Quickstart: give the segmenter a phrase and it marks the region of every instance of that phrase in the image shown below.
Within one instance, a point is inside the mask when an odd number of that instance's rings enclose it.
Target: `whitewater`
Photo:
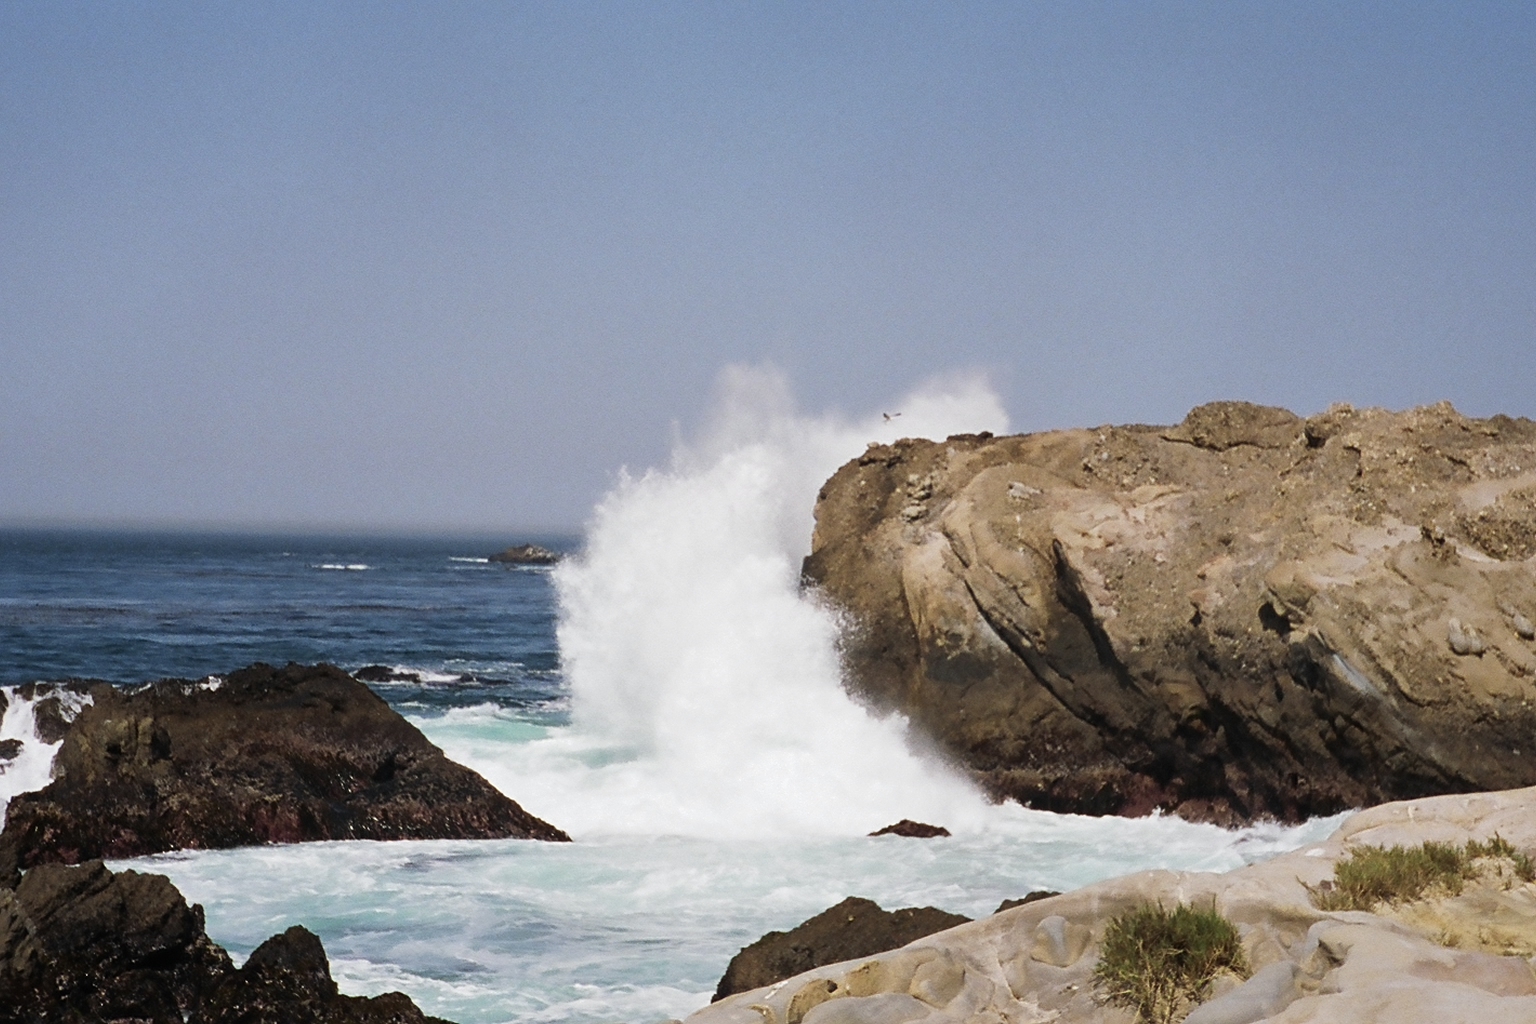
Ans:
[[[1093,819],[988,803],[965,779],[926,753],[900,717],[874,715],[845,694],[837,650],[838,616],[799,588],[799,563],[809,549],[816,492],[833,470],[874,442],[1008,429],[1001,403],[979,377],[939,380],[861,419],[800,413],[782,376],[768,368],[732,368],[722,375],[712,412],[664,466],[621,476],[594,512],[578,551],[555,569],[509,574],[468,549],[385,550],[359,541],[278,553],[273,542],[228,554],[228,610],[218,622],[191,619],[175,634],[195,646],[199,631],[224,638],[207,660],[262,651],[266,661],[291,657],[283,628],[319,615],[324,625],[298,628],[326,658],[352,668],[380,660],[416,676],[378,689],[451,757],[477,770],[530,811],[570,832],[575,843],[493,842],[335,843],[163,855],[115,864],[164,873],[206,910],[209,934],[240,957],[273,932],[301,922],[323,938],[342,989],[355,995],[405,990],[429,1013],[468,1024],[505,1021],[658,1021],[682,1017],[706,1003],[731,954],[767,930],[786,928],[853,894],[893,907],[927,904],[976,917],[1034,889],[1066,889],[1149,866],[1224,870],[1309,842],[1331,830],[1332,821],[1228,831],[1169,818]],[[47,610],[74,607],[56,590],[31,599],[13,597],[19,642],[65,644]],[[948,839],[867,838],[867,833],[904,817],[945,825]],[[173,650],[146,626],[122,629],[121,649],[149,661]],[[0,796],[45,782],[37,750],[0,779]],[[12,688],[0,738],[30,728],[29,706]],[[287,619],[252,627],[274,595],[287,595]],[[201,657],[184,654],[166,670],[202,674]],[[132,616],[138,594],[113,599]]]

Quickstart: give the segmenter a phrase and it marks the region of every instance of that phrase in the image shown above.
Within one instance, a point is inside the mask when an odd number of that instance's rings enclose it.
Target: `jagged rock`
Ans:
[[[230,972],[208,993],[193,1024],[245,1024],[308,1024],[319,1020],[350,1024],[431,1024],[439,1019],[428,1017],[405,995],[396,991],[375,997],[353,997],[341,995],[330,974],[327,958],[319,938],[299,925],[263,941],[239,970]]]
[[[92,702],[73,722],[56,758],[53,782],[40,791],[13,798],[0,839],[0,878],[15,866],[137,856],[179,848],[213,848],[332,839],[519,838],[568,841],[564,832],[529,814],[471,770],[454,763],[367,687],[331,665],[274,667],[259,664],[232,673],[218,685],[169,679],[128,693],[102,684],[91,691]]]
[[[822,489],[805,580],[848,616],[843,655],[852,689],[876,706],[902,711],[997,796],[1060,812],[1139,814],[1163,807],[1193,818],[1235,823],[1271,816],[1289,821],[1404,797],[1507,788],[1536,782],[1536,629],[1536,422],[1462,417],[1448,403],[1398,414],[1340,406],[1308,419],[1243,402],[1200,406],[1175,428],[1133,426],[876,445],[838,471]]]
[[[1477,1024],[1536,1024],[1536,981],[1528,959],[1536,950],[1536,884],[1484,875],[1457,896],[1441,895],[1375,911],[1321,911],[1312,903],[1312,892],[1334,876],[1336,864],[1357,846],[1412,846],[1427,841],[1455,844],[1501,836],[1521,851],[1536,848],[1536,788],[1501,793],[1446,796],[1381,806],[1352,816],[1325,842],[1225,874],[1149,871],[1099,883],[927,936],[887,953],[861,954],[720,1000],[690,1016],[684,1024],[963,1024],[980,1020],[1032,1024],[1135,1024],[1132,1012],[1108,1003],[1094,980],[1099,945],[1112,918],[1144,905],[1212,907],[1235,924],[1253,973],[1247,980],[1230,978],[1186,1018],[1192,1024]]]
[[[24,746],[24,741],[14,738],[9,739],[0,740],[0,761],[7,761],[12,760],[19,756]]]
[[[511,547],[488,556],[489,561],[497,563],[528,565],[552,565],[560,560],[561,554],[537,545],[525,544]]]
[[[870,837],[889,835],[914,838],[928,838],[947,837],[952,834],[944,827],[918,822],[908,819],[903,819],[897,823],[887,826],[869,834]]]
[[[1020,899],[1004,899],[995,912],[999,912],[1028,904],[1039,900],[1061,895],[1060,891],[1050,890],[1033,890]]]
[[[369,999],[338,995],[319,939],[299,927],[265,942],[239,971],[234,969],[226,953],[205,935],[202,907],[189,905],[165,876],[127,871],[115,873],[94,861],[78,866],[47,864],[30,869],[14,889],[0,887],[0,1024],[93,1024],[128,1020],[158,1024],[309,1024],[432,1024],[413,1003],[399,992]]]
[[[888,912],[869,900],[852,896],[786,932],[773,931],[741,950],[730,962],[713,998],[717,1001],[736,993],[767,985],[821,965],[894,949],[922,936],[967,922],[971,919],[932,908],[905,908]]]

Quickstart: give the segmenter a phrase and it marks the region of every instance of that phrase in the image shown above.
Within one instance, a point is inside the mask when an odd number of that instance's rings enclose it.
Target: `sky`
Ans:
[[[520,531],[577,530],[620,470],[664,463],[673,438],[704,418],[714,380],[732,364],[776,366],[806,410],[868,416],[935,374],[985,373],[1018,430],[1177,420],[1199,402],[1239,398],[1314,413],[1337,401],[1400,408],[1448,399],[1465,413],[1536,416],[1536,5],[1525,3],[838,3],[88,3],[0,5],[0,524]]]

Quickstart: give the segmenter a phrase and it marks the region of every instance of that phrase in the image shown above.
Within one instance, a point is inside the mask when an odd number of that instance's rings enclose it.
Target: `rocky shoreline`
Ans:
[[[1236,925],[1251,972],[1219,980],[1187,1024],[1509,1024],[1536,1020],[1536,885],[1490,868],[1456,894],[1434,893],[1421,900],[1367,910],[1320,910],[1314,895],[1331,883],[1339,863],[1361,848],[1485,842],[1498,837],[1520,850],[1536,850],[1536,787],[1506,792],[1445,796],[1388,804],[1354,814],[1327,841],[1224,874],[1151,870],[1038,900],[920,938],[896,950],[818,967],[781,982],[728,997],[690,1016],[685,1024],[891,1024],[987,1021],[1014,1024],[1135,1024],[1131,1010],[1108,1003],[1094,977],[1107,927],[1118,914],[1147,905],[1212,907]]]
[[[1123,426],[1004,437],[973,435],[874,446],[838,471],[821,490],[804,579],[848,620],[844,654],[851,689],[873,705],[902,712],[995,795],[1051,811],[1136,815],[1159,808],[1228,826],[1269,817],[1288,821],[1432,794],[1499,790],[1536,783],[1536,702],[1536,423],[1525,419],[1464,417],[1445,404],[1397,413],[1340,406],[1306,420],[1281,409],[1228,402],[1198,407],[1175,427]]]

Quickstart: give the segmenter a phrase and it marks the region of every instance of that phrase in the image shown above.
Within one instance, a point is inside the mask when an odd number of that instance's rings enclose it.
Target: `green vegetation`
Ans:
[[[1471,841],[1461,848],[1446,843],[1426,842],[1416,847],[1359,847],[1336,866],[1334,883],[1310,890],[1314,904],[1324,910],[1371,910],[1381,904],[1403,903],[1435,895],[1458,895],[1467,881],[1477,875],[1476,861],[1487,858],[1508,860],[1516,876],[1527,882],[1536,880],[1536,862],[1497,835],[1486,842]]]
[[[1213,980],[1224,970],[1245,977],[1249,968],[1235,927],[1213,908],[1200,910],[1180,903],[1171,913],[1160,906],[1145,905],[1115,917],[1107,927],[1095,976],[1110,1002],[1134,1009],[1145,1024],[1169,1024],[1206,996]]]

